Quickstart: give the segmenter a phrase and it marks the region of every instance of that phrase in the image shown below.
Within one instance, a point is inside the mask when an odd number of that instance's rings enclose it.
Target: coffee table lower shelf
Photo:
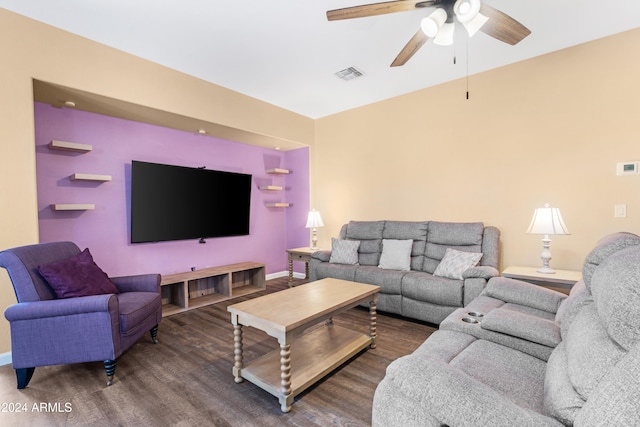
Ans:
[[[293,341],[291,345],[291,398],[296,396],[361,351],[369,347],[372,343],[371,337],[352,330],[331,324],[314,329]],[[286,397],[281,393],[280,349],[276,349],[243,367],[239,372],[240,376],[280,399]]]

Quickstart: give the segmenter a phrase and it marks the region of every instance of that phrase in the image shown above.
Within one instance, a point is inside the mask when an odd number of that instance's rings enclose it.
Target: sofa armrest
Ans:
[[[161,275],[157,274],[143,274],[137,275],[125,276],[110,278],[112,282],[116,285],[120,292],[152,292],[159,293],[160,289]]]
[[[433,416],[441,425],[459,426],[464,425],[487,426],[513,426],[516,419],[518,425],[553,426],[563,426],[558,421],[522,407],[518,405],[493,389],[448,364],[421,354],[420,357],[406,356],[395,361],[388,367],[387,374],[375,392],[373,408],[373,426],[399,426],[410,420],[417,420]]]
[[[490,266],[475,266],[464,271],[462,274],[463,279],[472,278],[480,278],[488,280],[494,277],[498,277],[500,275],[499,271],[495,268]]]
[[[118,302],[117,297],[113,294],[100,295],[61,299],[19,303],[9,306],[4,313],[7,320],[11,322],[16,321],[39,319],[100,312],[115,312],[117,315],[118,307]]]
[[[509,303],[519,304],[525,306],[534,308],[555,314],[563,300],[567,298],[565,294],[536,285],[521,281],[502,277],[494,277],[489,280],[483,294]]]
[[[312,253],[311,257],[322,262],[329,262],[331,254],[331,250],[320,250],[313,253]]]
[[[560,326],[552,321],[512,310],[501,308],[496,308],[487,313],[480,323],[481,328],[515,337],[554,348],[561,342]]]

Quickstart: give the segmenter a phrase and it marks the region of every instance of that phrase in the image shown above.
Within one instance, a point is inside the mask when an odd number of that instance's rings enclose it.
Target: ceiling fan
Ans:
[[[398,0],[337,9],[327,11],[327,17],[329,21],[357,18],[414,10],[420,8],[435,8],[428,17],[423,18],[420,28],[404,47],[392,63],[391,67],[404,65],[429,39],[433,37],[433,43],[439,45],[452,45],[455,26],[454,18],[465,27],[470,37],[479,31],[511,45],[515,45],[529,35],[531,31],[514,19],[502,12],[477,0],[428,0],[424,1],[408,0]]]

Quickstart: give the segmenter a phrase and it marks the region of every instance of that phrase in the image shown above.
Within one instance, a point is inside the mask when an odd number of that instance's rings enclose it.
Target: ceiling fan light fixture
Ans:
[[[429,16],[422,19],[421,24],[421,28],[424,33],[429,37],[435,37],[439,32],[445,23],[447,19],[447,14],[445,10],[441,8],[436,8]]]
[[[433,40],[434,44],[442,46],[448,46],[454,44],[454,35],[455,23],[445,23],[440,29],[440,30],[436,36]]]
[[[463,24],[468,22],[474,19],[478,14],[480,10],[480,0],[457,0],[454,5],[453,10],[455,14],[458,21]]]
[[[480,30],[480,28],[490,19],[486,16],[479,13],[470,21],[463,24],[469,35],[471,37]]]

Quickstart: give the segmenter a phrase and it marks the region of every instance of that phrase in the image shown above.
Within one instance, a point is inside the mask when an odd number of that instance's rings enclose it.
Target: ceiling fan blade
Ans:
[[[418,7],[425,7],[435,2],[433,1],[399,0],[393,1],[371,4],[357,6],[327,11],[327,17],[329,21],[348,19],[372,16],[392,13],[413,10]]]
[[[392,67],[401,66],[405,64],[424,44],[429,38],[422,30],[420,27],[414,35],[404,47],[395,59],[390,66]]]
[[[490,19],[479,29],[488,35],[511,45],[515,45],[530,34],[530,30],[514,19],[502,12],[492,7],[482,3],[480,9],[480,13],[488,17]]]

